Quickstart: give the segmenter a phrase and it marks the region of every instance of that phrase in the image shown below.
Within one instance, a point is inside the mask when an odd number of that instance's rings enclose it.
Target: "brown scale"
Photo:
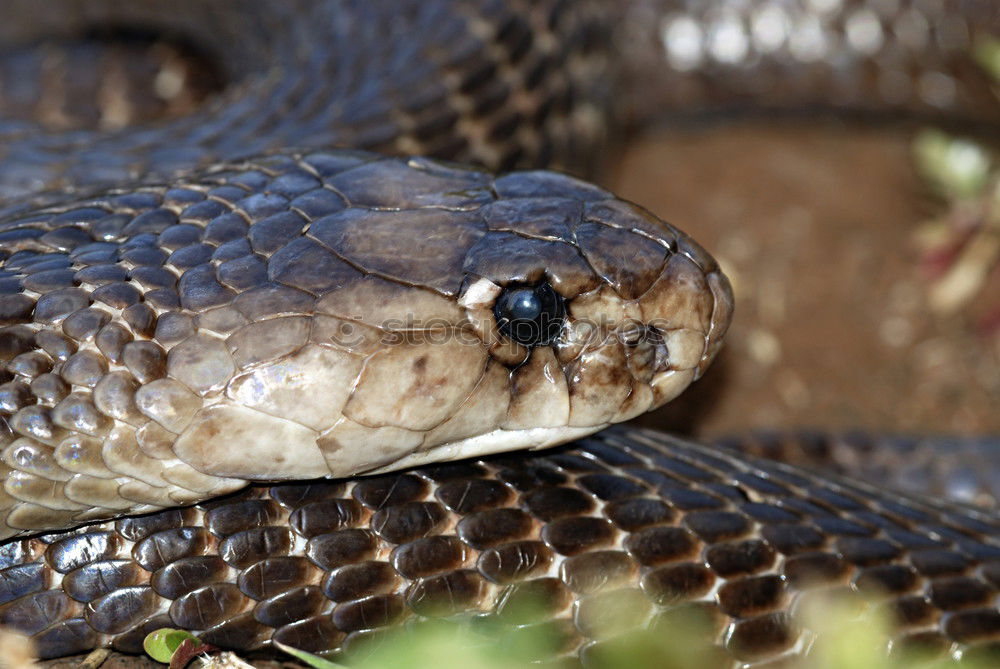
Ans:
[[[426,3],[372,5],[361,9],[325,0],[295,0],[278,4],[256,1],[227,4],[194,0],[181,12],[167,0],[147,0],[141,3],[58,1],[42,14],[29,1],[13,0],[3,10],[16,18],[0,26],[0,44],[11,44],[39,69],[45,51],[30,51],[29,44],[49,42],[49,78],[26,76],[24,58],[0,59],[0,84],[7,71],[30,80],[27,103],[0,118],[0,201],[54,186],[116,183],[140,173],[172,174],[177,169],[255,154],[272,148],[349,146],[405,155],[427,155],[500,168],[558,165],[579,172],[590,171],[606,134],[603,124],[608,68],[605,12],[592,2],[567,7],[553,1],[476,6],[442,0]],[[41,132],[36,109],[47,109],[54,131]],[[113,39],[118,25],[128,37],[138,25],[138,39]],[[101,68],[86,68],[85,57],[103,62]],[[171,97],[164,102],[154,71]],[[168,36],[150,46],[145,34]],[[356,28],[358,22],[370,22],[372,30]],[[15,154],[20,168],[5,164]],[[96,31],[98,41],[79,39]]]
[[[78,653],[104,642],[123,652],[140,652],[143,635],[161,626],[189,628],[206,641],[245,651],[265,648],[271,638],[316,652],[346,649],[407,621],[468,616],[514,635],[525,625],[549,633],[554,654],[596,661],[619,646],[637,643],[642,630],[664,635],[681,624],[694,649],[705,647],[706,666],[749,666],[789,658],[807,648],[810,628],[797,614],[811,602],[836,597],[861,610],[883,611],[894,623],[893,652],[931,651],[971,657],[994,651],[1000,622],[995,596],[1000,588],[1000,522],[990,513],[909,497],[744,456],[733,456],[653,432],[616,427],[548,454],[455,463],[355,481],[321,481],[257,487],[205,504],[4,544],[0,620],[32,635],[44,657]]]

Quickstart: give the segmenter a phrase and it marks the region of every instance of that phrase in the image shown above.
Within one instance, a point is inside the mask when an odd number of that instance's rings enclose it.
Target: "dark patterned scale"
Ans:
[[[13,0],[2,7],[6,19],[0,27],[0,66],[0,122],[0,199],[34,195],[45,188],[120,184],[140,174],[164,175],[275,149],[344,146],[408,155],[426,155],[503,169],[555,165],[578,172],[590,172],[604,133],[608,61],[601,45],[608,43],[608,11],[595,3],[523,2],[385,2],[312,0],[220,2],[216,0],[186,0],[181,12],[173,1],[54,0],[45,12],[36,12],[31,0]],[[187,67],[218,73],[224,89],[204,105],[188,104],[187,114],[166,109],[149,123],[142,107],[164,105],[154,92],[144,91],[129,71],[142,68],[146,55],[128,40],[119,48],[99,41],[90,49],[77,44],[80,36],[123,27],[193,45],[200,59]],[[67,61],[94,58],[103,62],[82,78]],[[123,99],[120,112],[101,101],[110,89]],[[153,215],[147,223],[151,230],[168,221]],[[193,80],[188,97],[206,96]],[[35,57],[38,41],[52,46]],[[126,76],[101,73],[109,68],[122,70]]]
[[[640,630],[696,629],[691,643],[711,646],[711,664],[753,666],[806,649],[811,632],[794,614],[820,596],[854,597],[855,605],[891,615],[895,653],[913,644],[961,657],[1000,651],[995,642],[1000,632],[1000,521],[993,514],[908,498],[782,465],[722,453],[651,431],[614,428],[545,455],[467,461],[374,478],[262,486],[201,505],[10,543],[3,546],[0,621],[32,634],[44,657],[74,654],[106,642],[125,652],[139,652],[144,634],[163,625],[194,630],[206,641],[241,650],[259,649],[273,639],[313,651],[344,649],[409,620],[447,617],[474,621],[492,630],[543,629],[558,639],[554,653],[595,661]]]

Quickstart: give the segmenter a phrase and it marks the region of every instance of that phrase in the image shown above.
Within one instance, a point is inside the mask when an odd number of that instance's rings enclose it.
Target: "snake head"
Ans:
[[[505,414],[497,425],[512,441],[514,434],[548,443],[626,420],[671,401],[703,373],[718,352],[733,313],[732,289],[713,258],[683,232],[661,221],[639,207],[583,182],[551,172],[524,172],[501,177],[494,186],[500,200],[484,208],[488,231],[466,256],[464,268],[467,278],[459,300],[494,363],[509,371]]]
[[[700,375],[717,351],[733,308],[730,288],[713,260],[685,235],[601,189],[553,172],[522,172],[501,177],[427,160],[385,158],[366,153],[281,153],[210,169],[134,195],[117,191],[10,221],[1,244],[9,292],[0,296],[0,339],[13,380],[0,388],[6,502],[0,501],[9,531],[31,531],[196,501],[241,487],[247,481],[343,476],[564,442],[664,404]],[[67,254],[67,238],[87,251]]]
[[[563,442],[630,418],[671,400],[703,372],[718,350],[732,313],[732,292],[714,260],[684,234],[598,187],[552,172],[521,172],[498,177],[426,159],[305,158],[315,172],[330,169],[323,188],[343,199],[270,257],[267,285],[243,288],[232,303],[253,322],[234,333],[237,370],[181,433],[174,451],[199,472],[244,479],[343,476]],[[221,434],[243,448],[221,457],[211,445]]]

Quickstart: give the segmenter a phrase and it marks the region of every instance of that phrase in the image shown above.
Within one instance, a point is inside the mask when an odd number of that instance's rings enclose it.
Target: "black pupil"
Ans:
[[[564,300],[547,283],[534,287],[522,287],[509,289],[500,295],[495,305],[494,311],[498,326],[502,334],[519,343],[528,346],[537,346],[550,344],[558,335],[562,328],[565,315]]]

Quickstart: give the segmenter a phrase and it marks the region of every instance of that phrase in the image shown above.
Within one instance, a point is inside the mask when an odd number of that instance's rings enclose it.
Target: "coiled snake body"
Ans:
[[[214,3],[193,3],[189,15],[162,14],[154,1],[123,9],[101,2],[69,6],[60,30],[115,16],[157,20],[235,45],[222,60],[239,84],[205,110],[147,128],[43,134],[26,120],[0,123],[0,191],[6,199],[0,243],[6,255],[0,280],[0,348],[6,362],[0,398],[5,424],[0,623],[33,636],[43,657],[57,657],[105,645],[136,653],[146,632],[163,626],[188,628],[220,647],[255,649],[275,639],[312,651],[335,651],[411,617],[470,614],[514,628],[544,624],[561,640],[556,654],[595,659],[624,633],[649,626],[667,635],[679,617],[703,617],[720,663],[752,663],[807,651],[810,637],[790,616],[812,591],[875,591],[899,623],[893,650],[919,643],[959,657],[990,651],[1000,631],[1000,522],[992,511],[922,500],[637,429],[615,427],[549,454],[430,464],[575,439],[664,404],[701,374],[717,352],[731,316],[732,292],[713,259],[683,233],[592,185],[552,172],[515,172],[502,177],[425,158],[388,158],[332,144],[463,159],[497,168],[550,163],[576,169],[603,146],[601,93],[610,71],[600,4],[400,3],[255,3],[231,15]],[[345,478],[415,466],[421,469],[373,477]],[[23,33],[52,29],[42,16]],[[321,477],[322,481],[245,485]],[[526,600],[540,605],[524,620]]]

